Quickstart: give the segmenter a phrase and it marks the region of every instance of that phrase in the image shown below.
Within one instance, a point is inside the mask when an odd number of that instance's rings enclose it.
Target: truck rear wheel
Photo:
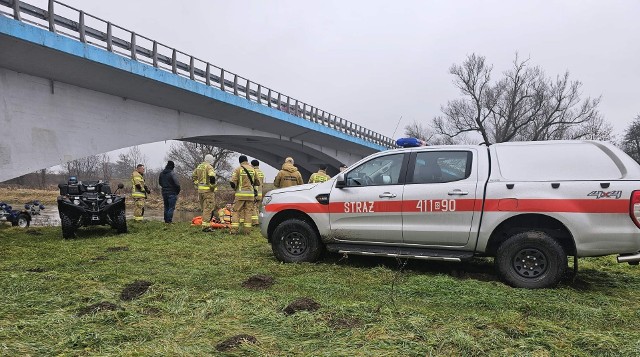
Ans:
[[[526,231],[514,235],[501,244],[497,251],[495,261],[499,272],[504,281],[513,287],[534,289],[552,287],[558,284],[565,274],[567,263],[567,257],[561,245],[546,233],[539,231]]]
[[[298,219],[288,219],[279,224],[274,232],[271,240],[273,253],[278,260],[285,262],[313,262],[317,260],[322,252],[323,247],[314,229],[305,221]]]

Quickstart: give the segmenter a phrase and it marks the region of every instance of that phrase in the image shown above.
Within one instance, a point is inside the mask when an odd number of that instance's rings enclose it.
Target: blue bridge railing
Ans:
[[[55,0],[48,0],[48,6],[46,10],[19,0],[0,0],[0,13],[12,17],[16,20],[47,29],[52,32],[72,38],[117,54],[191,79],[247,99],[253,102],[280,110],[304,119],[381,146],[392,148],[397,147],[394,140],[323,110],[243,77],[166,45],[91,15]]]

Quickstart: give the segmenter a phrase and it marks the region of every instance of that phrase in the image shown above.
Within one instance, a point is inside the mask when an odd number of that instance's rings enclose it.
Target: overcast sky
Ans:
[[[471,52],[483,55],[493,64],[496,75],[505,70],[518,52],[522,57],[530,57],[531,64],[540,66],[552,77],[569,70],[572,79],[583,81],[582,96],[602,97],[600,109],[605,118],[613,124],[615,133],[619,135],[640,111],[638,90],[640,47],[640,1],[370,1],[312,1],[291,0],[279,1],[205,0],[197,1],[139,0],[62,0],[67,4],[210,62],[262,84],[388,136],[392,136],[399,118],[403,117],[395,137],[402,136],[402,127],[414,121],[427,122],[440,113],[440,106],[458,95],[447,69],[454,63],[461,63]],[[158,144],[147,150],[152,166],[158,167],[164,156],[151,152],[165,146]],[[46,4],[45,0],[29,0],[36,4]]]

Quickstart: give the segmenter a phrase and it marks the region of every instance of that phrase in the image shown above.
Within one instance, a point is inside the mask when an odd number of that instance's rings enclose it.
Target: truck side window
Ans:
[[[443,183],[463,180],[469,177],[471,172],[472,153],[467,151],[427,151],[416,154],[416,162],[412,178],[408,183]]]
[[[398,183],[404,155],[403,153],[377,157],[362,164],[349,171],[345,176],[346,185],[349,187],[385,185],[394,185]]]

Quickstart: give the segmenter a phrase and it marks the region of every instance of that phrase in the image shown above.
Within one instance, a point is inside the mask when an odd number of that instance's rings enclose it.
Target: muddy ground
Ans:
[[[286,307],[284,308],[283,312],[287,315],[292,315],[300,311],[307,311],[311,312],[315,311],[319,309],[321,305],[310,298],[304,297],[295,300]]]
[[[142,280],[137,280],[132,283],[127,285],[122,291],[120,296],[121,300],[126,301],[130,301],[138,298],[144,294],[152,284],[151,282]]]
[[[254,336],[246,334],[239,334],[225,340],[221,342],[216,346],[216,350],[223,352],[228,351],[238,346],[243,343],[249,343],[254,344],[258,342]]]

